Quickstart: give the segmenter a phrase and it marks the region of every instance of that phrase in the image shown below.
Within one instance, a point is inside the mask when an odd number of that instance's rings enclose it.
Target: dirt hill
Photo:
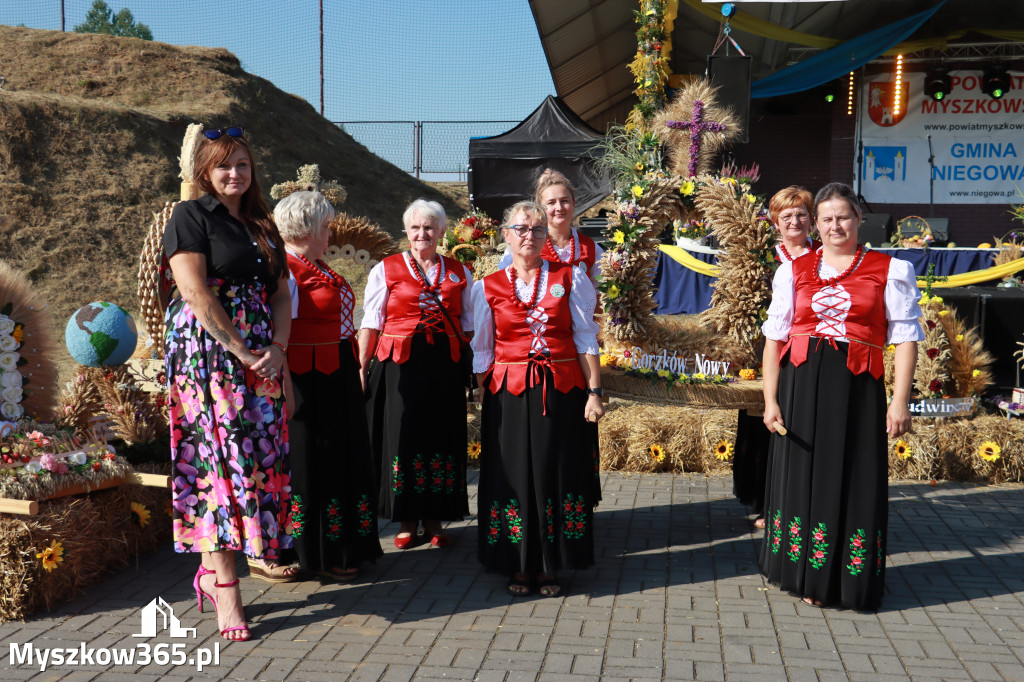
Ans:
[[[234,55],[223,49],[176,46],[130,38],[46,31],[0,26],[5,84],[0,92],[0,257],[27,273],[49,302],[60,331],[73,310],[90,301],[108,300],[137,312],[136,288],[139,253],[154,212],[179,197],[178,157],[185,126],[194,121],[213,127],[244,125],[254,145],[264,193],[275,183],[294,179],[298,166],[318,162],[323,178],[338,180],[349,192],[343,211],[368,217],[395,234],[401,230],[401,213],[409,202],[420,196],[440,201],[453,216],[461,211],[454,201],[373,154],[323,117],[306,101],[281,91],[268,81],[245,72]]]

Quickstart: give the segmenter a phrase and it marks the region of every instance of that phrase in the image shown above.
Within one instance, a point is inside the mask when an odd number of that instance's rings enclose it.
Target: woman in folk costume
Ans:
[[[537,590],[545,597],[562,593],[556,574],[562,568],[581,569],[593,565],[593,508],[598,494],[593,485],[591,427],[603,414],[596,325],[592,319],[597,295],[590,281],[580,268],[541,259],[546,230],[544,210],[532,202],[519,202],[506,211],[502,233],[513,255],[512,264],[475,284],[473,298],[476,332],[473,342],[474,366],[483,395],[481,468],[478,498],[478,557],[487,570],[511,575],[506,589],[516,597]]]
[[[293,317],[288,352],[291,383],[289,424],[294,547],[301,567],[324,577],[340,580],[354,579],[363,561],[372,561],[382,554],[377,532],[377,488],[368,435],[353,316],[355,299],[349,284],[322,260],[330,238],[329,224],[336,212],[321,192],[298,191],[283,198],[274,209],[274,218],[286,246]]]
[[[548,233],[541,249],[541,258],[549,262],[569,264],[579,268],[587,274],[595,287],[600,274],[600,260],[605,250],[590,238],[582,234],[573,226],[575,206],[575,187],[563,173],[547,167],[538,177],[535,187],[535,201],[545,211]],[[512,252],[507,250],[498,264],[501,269],[507,267],[512,262]]]
[[[551,168],[546,168],[539,176],[535,185],[535,202],[544,210],[548,232],[540,250],[540,257],[545,261],[572,265],[588,275],[595,290],[600,276],[600,264],[604,249],[589,237],[582,234],[572,226],[575,216],[575,187],[564,174]],[[598,429],[596,423],[588,426],[593,445],[592,452],[593,483],[596,493],[593,497],[595,504],[601,500],[600,461]],[[512,261],[512,252],[508,248],[499,263],[499,268],[506,268]]]
[[[759,564],[767,579],[814,605],[837,605],[863,611],[878,610],[884,590],[888,508],[887,433],[894,438],[910,430],[911,420],[908,406],[917,353],[916,342],[924,338],[918,320],[921,314],[913,267],[908,263],[864,248],[856,242],[862,213],[855,195],[848,186],[835,182],[820,189],[815,201],[815,221],[824,246],[813,255],[781,265],[774,278],[772,303],[763,329],[767,340],[764,353],[765,424],[773,433],[765,505],[767,526]],[[894,388],[891,404],[886,408],[883,354],[886,344],[895,344]],[[778,424],[788,429],[785,437],[777,432]]]
[[[467,445],[465,373],[460,370],[461,341],[473,331],[473,313],[470,303],[472,275],[460,262],[437,254],[437,245],[446,228],[446,215],[440,203],[418,199],[408,207],[403,218],[410,251],[385,258],[371,270],[366,286],[360,344],[361,370],[369,389],[368,408],[371,442],[381,475],[381,513],[402,525],[393,542],[401,550],[418,543],[417,528],[422,519],[425,540],[437,547],[447,547],[452,543],[442,527],[442,521],[460,520],[469,512],[465,475]],[[371,372],[368,368],[372,358],[377,360]]]
[[[756,516],[754,525],[761,530],[765,527],[763,513],[766,475],[770,433],[765,427],[761,417],[748,414],[746,410],[740,410],[737,425],[737,431],[733,462],[734,494],[742,503],[751,507]],[[778,191],[769,201],[769,216],[778,233],[779,241],[774,247],[776,260],[780,265],[813,254],[822,244],[809,237],[813,207],[813,198],[809,191],[800,186],[791,186]]]

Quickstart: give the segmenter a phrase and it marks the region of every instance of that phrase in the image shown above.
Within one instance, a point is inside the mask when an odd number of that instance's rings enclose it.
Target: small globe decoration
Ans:
[[[127,311],[118,305],[107,302],[93,302],[78,309],[68,321],[65,331],[65,343],[70,354],[81,365],[95,367],[119,365],[129,359],[136,348],[137,332],[135,321]]]

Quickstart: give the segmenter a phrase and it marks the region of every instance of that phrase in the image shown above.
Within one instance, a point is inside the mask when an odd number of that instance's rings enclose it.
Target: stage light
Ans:
[[[990,66],[984,69],[982,77],[982,91],[994,99],[1001,99],[1012,87],[1012,82],[1006,68],[1002,66]]]
[[[825,101],[831,104],[834,100],[834,94],[830,92],[825,95]]]
[[[944,67],[938,67],[926,72],[925,78],[924,91],[925,95],[936,101],[941,101],[945,96],[949,94],[952,88],[952,81],[947,69]]]
[[[855,75],[852,70],[849,75],[848,91],[847,112],[848,115],[853,115],[854,111],[855,81]]]
[[[897,118],[901,111],[902,89],[903,55],[899,54],[896,60],[895,83],[893,98],[893,116]]]

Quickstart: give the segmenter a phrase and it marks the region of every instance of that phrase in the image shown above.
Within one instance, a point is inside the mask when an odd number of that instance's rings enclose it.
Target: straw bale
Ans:
[[[671,406],[653,406],[649,404],[615,400],[601,421],[599,430],[602,469],[632,472],[654,472],[659,471],[713,473],[729,472],[729,463],[717,460],[713,453],[715,445],[722,440],[735,443],[736,410],[700,409]],[[649,451],[650,445],[660,445],[665,450],[665,460],[659,464],[651,458]]]
[[[126,485],[90,494],[63,498],[41,503],[41,514],[30,517],[0,515],[0,622],[23,618],[40,607],[48,609],[75,596],[81,588],[97,580],[103,572],[123,568],[140,552],[150,550],[170,536],[170,520],[166,512],[171,497],[166,489]],[[51,544],[54,539],[63,545],[63,561],[51,571],[45,571],[36,555]],[[130,502],[143,503],[151,513],[149,524],[142,528],[132,517]]]
[[[615,399],[600,423],[601,469],[630,472],[696,472],[710,474],[729,473],[732,461],[718,461],[712,452],[719,441],[735,442],[736,410],[695,408],[635,402]],[[894,479],[975,481],[991,483],[1024,482],[1024,419],[1007,420],[998,415],[982,415],[972,418],[914,419],[914,432],[888,441],[889,476]],[[987,463],[977,453],[985,441],[993,441],[1001,447],[1000,459]],[[657,463],[651,457],[647,448],[655,444],[665,448],[665,462]],[[910,445],[911,457],[902,460],[894,452],[899,439]]]

